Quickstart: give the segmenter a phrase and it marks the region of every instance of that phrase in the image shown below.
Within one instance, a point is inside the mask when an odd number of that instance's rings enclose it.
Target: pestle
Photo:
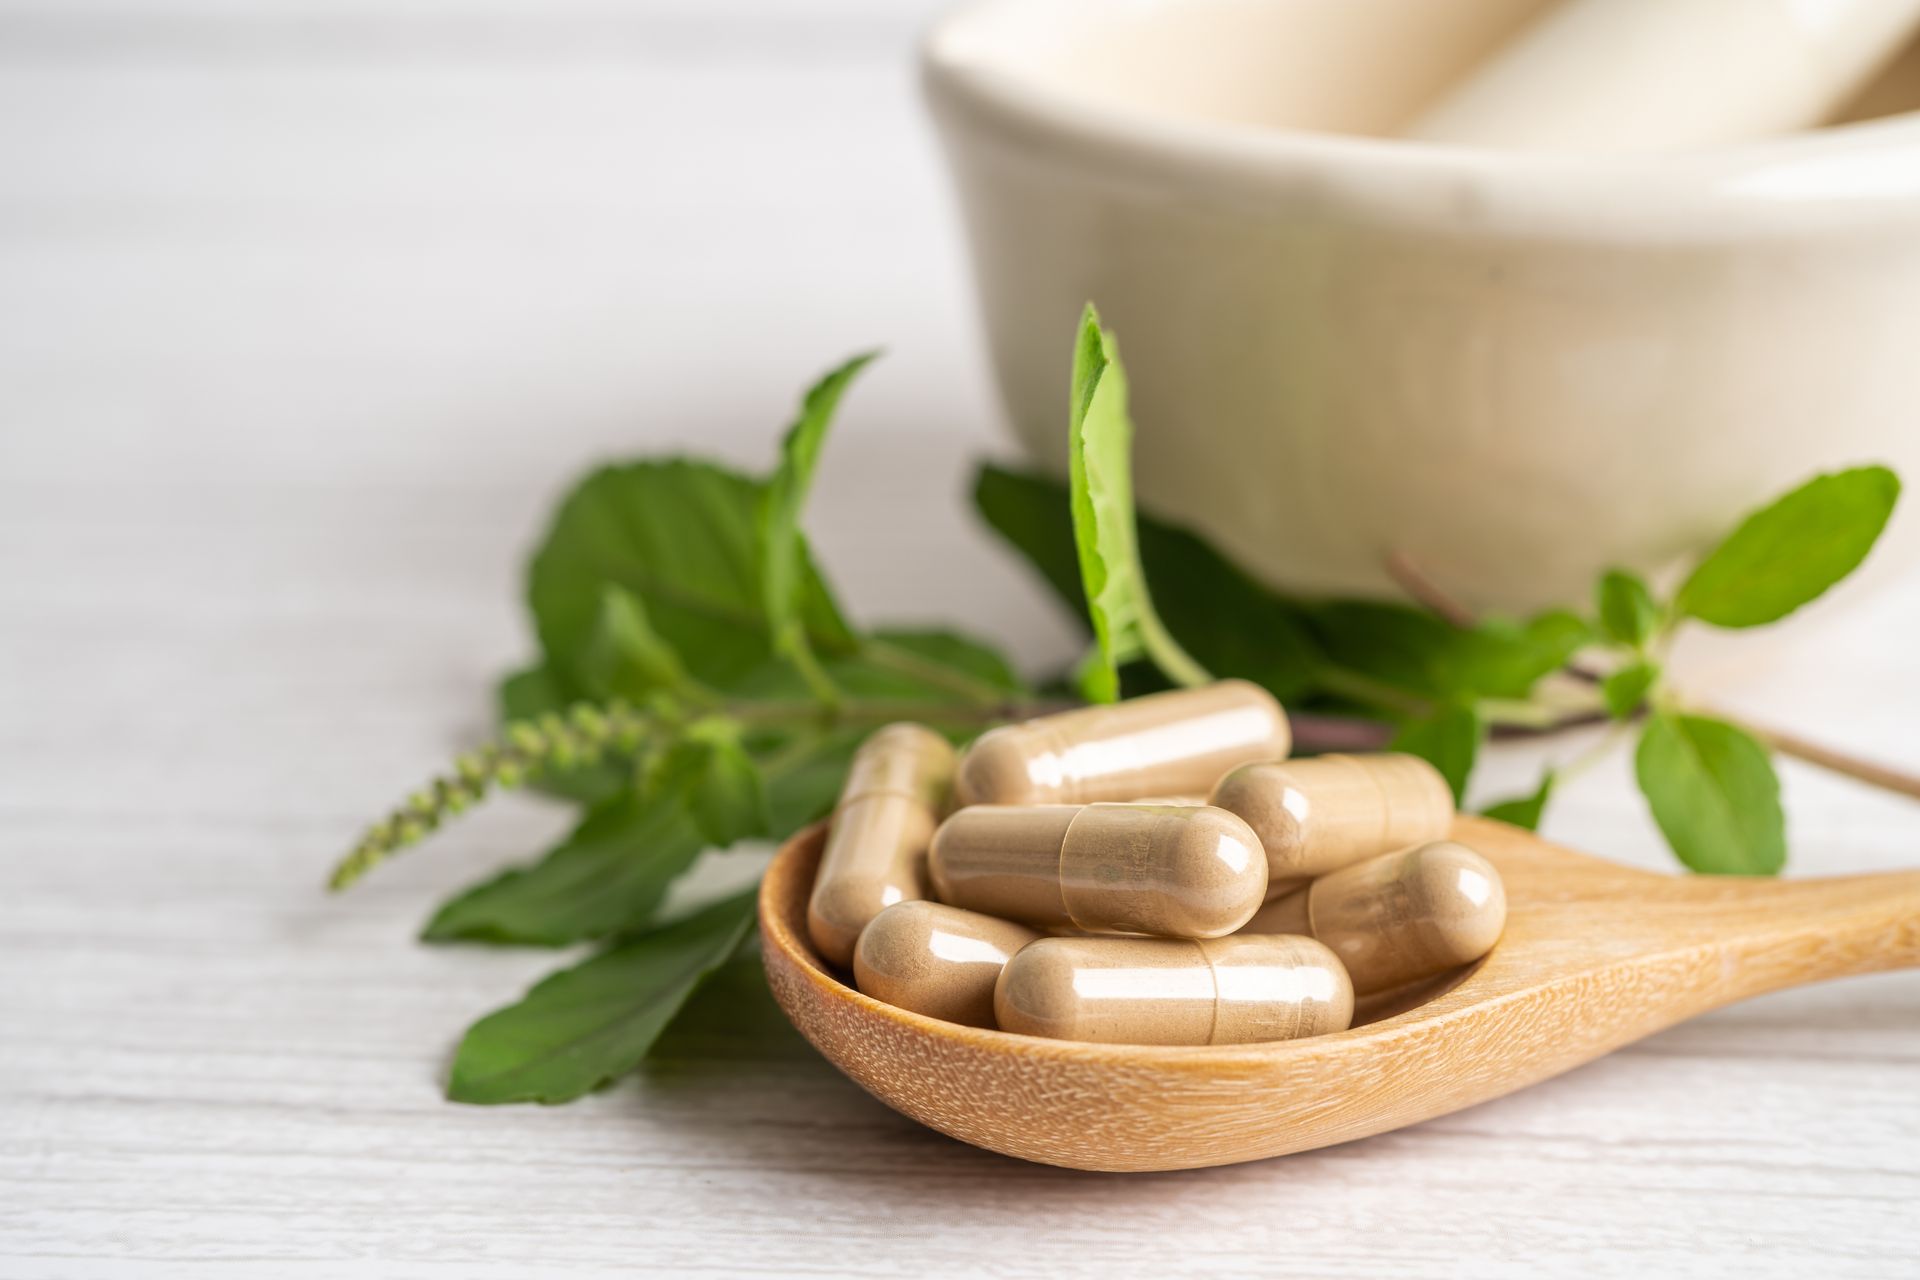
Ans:
[[[1526,151],[1647,152],[1734,143],[1818,125],[1871,78],[1920,25],[1920,0],[1567,0],[1530,25],[1402,131],[1403,136],[1428,142]]]

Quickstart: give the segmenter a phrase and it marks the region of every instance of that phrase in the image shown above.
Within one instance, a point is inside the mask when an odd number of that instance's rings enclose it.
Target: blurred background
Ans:
[[[912,45],[934,4],[844,0],[790,7],[750,3],[96,2],[0,6],[0,606],[9,739],[48,767],[35,800],[161,822],[187,795],[196,814],[241,797],[292,822],[315,775],[347,764],[293,747],[325,723],[379,779],[349,807],[371,802],[486,721],[491,676],[529,653],[518,600],[521,560],[562,488],[598,460],[684,448],[763,468],[803,386],[851,351],[884,343],[890,352],[842,416],[808,521],[844,596],[863,617],[972,619],[1034,663],[1064,659],[1074,641],[1054,606],[976,532],[962,505],[972,458],[999,442],[954,217],[914,84]],[[289,750],[233,750],[236,722]],[[356,821],[333,806],[305,816],[338,837]],[[137,777],[101,763],[103,736]]]
[[[968,460],[997,437],[950,203],[913,85],[912,42],[934,4],[847,0],[788,7],[746,3],[85,3],[0,7],[0,470],[12,523],[30,518],[74,560],[51,582],[10,555],[11,608],[32,609],[20,589],[89,608],[26,662],[66,664],[93,648],[92,679],[113,681],[131,723],[142,687],[236,671],[235,650],[268,639],[234,632],[235,613],[279,615],[275,647],[312,648],[302,680],[346,679],[344,646],[377,666],[415,641],[439,659],[431,679],[469,684],[522,652],[514,596],[518,559],[559,487],[599,458],[682,447],[764,466],[801,387],[853,349],[886,343],[891,354],[845,415],[810,521],[847,595],[867,615],[964,617],[1014,593],[1033,607],[997,608],[994,627],[1035,657],[1058,656],[1067,636],[1009,565],[988,584],[972,569],[991,557],[960,514]],[[178,652],[120,644],[133,617],[177,631]],[[254,715],[324,690],[255,690]],[[424,673],[392,670],[396,691]]]

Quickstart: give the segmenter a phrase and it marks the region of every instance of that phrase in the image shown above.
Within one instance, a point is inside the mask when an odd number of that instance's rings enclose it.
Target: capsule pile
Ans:
[[[860,991],[898,1007],[948,1021],[1058,1039],[1129,1044],[1224,1044],[1291,1039],[1347,1029],[1357,999],[1401,989],[1482,958],[1497,942],[1507,914],[1501,878],[1486,858],[1446,838],[1455,811],[1445,780],[1422,759],[1394,754],[1286,759],[1292,743],[1284,711],[1266,691],[1242,681],[1072,711],[985,733],[959,759],[941,736],[914,724],[888,725],[862,744],[840,797],[809,904],[808,931],[824,959],[851,972]]]

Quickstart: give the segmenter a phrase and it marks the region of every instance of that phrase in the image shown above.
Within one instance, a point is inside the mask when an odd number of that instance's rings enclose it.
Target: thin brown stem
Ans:
[[[1569,730],[1607,723],[1612,717],[1603,710],[1592,710],[1573,713],[1541,725],[1497,724],[1492,727],[1491,736],[1498,740],[1519,740],[1552,736]]]
[[[1473,627],[1477,620],[1472,610],[1446,592],[1424,574],[1410,557],[1399,549],[1388,553],[1384,567],[1391,578],[1418,604],[1447,622],[1464,629]]]
[[[1744,730],[1776,752],[1879,788],[1920,800],[1920,776],[1825,746],[1789,732],[1762,726],[1712,709],[1695,706],[1691,710],[1723,720]]]
[[[1294,749],[1309,753],[1346,752],[1372,752],[1384,749],[1394,734],[1393,726],[1381,722],[1352,717],[1296,712],[1289,712]]]
[[[1772,750],[1798,760],[1920,801],[1920,775],[1882,764],[1814,742],[1796,734],[1762,726],[1699,704],[1690,704],[1690,711],[1730,723],[1752,735]],[[1396,550],[1389,555],[1384,568],[1417,603],[1457,626],[1474,626],[1474,614],[1430,580],[1406,554]],[[1571,677],[1590,684],[1600,683],[1601,675],[1570,661],[1563,670]],[[1605,716],[1574,716],[1550,726],[1549,732]]]

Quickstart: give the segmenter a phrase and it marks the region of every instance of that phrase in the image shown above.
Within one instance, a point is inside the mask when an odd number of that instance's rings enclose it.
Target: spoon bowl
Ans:
[[[884,1104],[962,1141],[1027,1160],[1088,1170],[1147,1171],[1229,1164],[1326,1146],[1425,1121],[1536,1083],[1701,1012],[1772,990],[1828,978],[1920,965],[1920,871],[1804,881],[1664,875],[1627,868],[1565,849],[1503,823],[1462,816],[1452,835],[1490,858],[1504,878],[1509,907],[1506,933],[1490,956],[1410,997],[1388,997],[1362,1011],[1363,1023],[1343,1033],[1287,1042],[1201,1047],[1102,1045],[1056,1041],[945,1023],[864,997],[819,957],[806,937],[805,909],[824,839],[824,823],[803,830],[781,847],[762,883],[758,912],[771,991],[794,1024],[829,1060]]]

